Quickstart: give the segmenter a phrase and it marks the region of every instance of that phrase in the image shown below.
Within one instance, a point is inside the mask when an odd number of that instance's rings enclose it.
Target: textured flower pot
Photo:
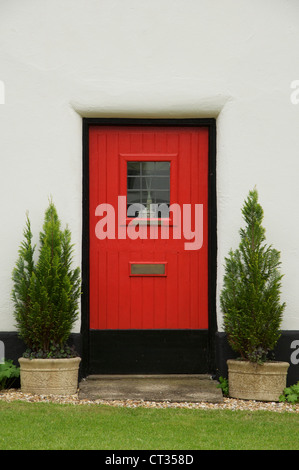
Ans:
[[[20,369],[21,391],[24,393],[29,393],[41,395],[71,395],[76,393],[78,386],[78,372],[81,359],[79,356],[74,358],[58,359],[35,359],[19,358]]]
[[[262,364],[257,364],[246,361],[238,360],[227,360],[228,370],[229,392],[229,397],[248,400],[269,401],[279,401],[279,397],[286,386],[287,372],[290,364],[286,362],[266,362]]]

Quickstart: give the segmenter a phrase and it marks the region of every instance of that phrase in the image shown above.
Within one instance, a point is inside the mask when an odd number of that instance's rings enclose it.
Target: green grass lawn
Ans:
[[[75,449],[91,450],[193,450],[202,449],[211,450],[215,449],[246,450],[254,449],[275,450],[299,450],[299,414],[260,411],[203,410],[173,409],[120,408],[97,405],[84,405],[80,406],[56,404],[52,403],[0,402],[1,431],[0,436],[0,450],[71,450]]]

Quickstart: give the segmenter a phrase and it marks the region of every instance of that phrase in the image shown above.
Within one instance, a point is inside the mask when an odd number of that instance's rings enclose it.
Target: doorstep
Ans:
[[[98,400],[130,400],[182,402],[203,402],[218,403],[223,402],[223,397],[221,389],[217,388],[218,382],[212,379],[211,375],[185,374],[165,375],[91,375],[81,381],[79,385],[79,399]]]

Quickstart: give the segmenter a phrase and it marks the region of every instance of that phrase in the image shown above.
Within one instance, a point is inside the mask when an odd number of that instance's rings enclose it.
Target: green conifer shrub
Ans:
[[[264,213],[262,208],[258,201],[258,194],[256,188],[248,193],[249,195],[243,206],[242,213],[246,226],[240,230],[241,241],[237,250],[230,250],[229,255],[225,260],[225,271],[223,288],[220,295],[220,303],[224,320],[224,327],[230,346],[245,360],[252,362],[263,362],[267,360],[269,352],[273,350],[280,336],[280,329],[285,303],[280,302],[281,281],[282,277],[279,271],[280,265],[280,253],[271,246],[267,246],[265,242],[265,230],[262,225]]]
[[[12,297],[14,304],[14,315],[19,335],[24,341],[28,348],[25,356],[45,358],[50,357],[68,357],[76,355],[67,345],[71,330],[78,317],[79,306],[78,302],[81,292],[80,268],[72,269],[73,246],[71,242],[71,234],[68,228],[62,231],[56,209],[51,200],[45,213],[43,230],[40,234],[40,243],[38,261],[34,261],[35,246],[32,245],[32,236],[30,220],[27,213],[26,224],[24,231],[24,240],[21,244],[17,261],[12,275],[13,283]]]

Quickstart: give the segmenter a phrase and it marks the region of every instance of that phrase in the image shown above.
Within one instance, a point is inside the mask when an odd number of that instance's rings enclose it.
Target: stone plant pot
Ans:
[[[248,400],[267,401],[279,401],[279,398],[286,386],[287,372],[290,364],[286,362],[266,362],[262,364],[256,364],[248,361],[236,360],[227,360],[228,369],[229,397]]]
[[[79,356],[74,358],[58,359],[35,359],[19,358],[20,370],[21,391],[24,393],[28,393],[42,395],[72,395],[77,392],[78,384],[78,372],[81,359]]]

